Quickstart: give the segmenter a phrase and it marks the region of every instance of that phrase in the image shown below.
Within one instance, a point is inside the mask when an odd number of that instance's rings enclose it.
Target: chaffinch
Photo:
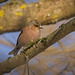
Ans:
[[[27,26],[24,28],[22,30],[17,40],[17,43],[15,48],[10,52],[9,51],[9,55],[13,54],[14,56],[17,55],[18,51],[22,48],[20,47],[25,47],[29,45],[31,41],[32,42],[35,42],[40,36],[40,29],[42,29],[41,24],[36,20],[32,20],[34,21],[29,22]]]

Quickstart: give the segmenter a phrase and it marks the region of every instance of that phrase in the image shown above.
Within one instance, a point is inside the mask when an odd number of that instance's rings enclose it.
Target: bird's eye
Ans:
[[[38,25],[34,25],[37,27],[38,27]]]

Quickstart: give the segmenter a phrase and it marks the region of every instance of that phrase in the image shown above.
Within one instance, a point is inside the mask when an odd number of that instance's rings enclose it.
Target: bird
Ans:
[[[17,40],[16,47],[10,52],[7,54],[12,55],[13,53],[14,56],[17,55],[18,51],[23,47],[25,48],[26,47],[32,42],[34,42],[40,38],[40,30],[44,28],[41,27],[41,25],[37,20],[34,20],[30,21],[27,25],[27,26],[22,29],[20,34],[19,35]]]

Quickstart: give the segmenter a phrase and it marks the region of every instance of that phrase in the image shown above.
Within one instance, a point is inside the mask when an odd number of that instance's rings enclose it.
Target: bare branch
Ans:
[[[47,37],[43,38],[42,39],[42,40],[35,44],[37,46],[34,46],[29,49],[25,52],[23,51],[24,52],[20,52],[22,53],[12,58],[7,59],[7,60],[0,64],[0,75],[4,73],[10,72],[11,70],[21,65],[25,64],[25,56],[28,56],[29,59],[31,59],[40,53],[44,51],[45,51],[46,47],[47,48],[56,42],[70,33],[74,31],[75,31],[75,19],[72,20],[66,24],[61,25],[59,28],[49,35]]]
[[[64,57],[65,56],[67,61],[68,61],[70,68],[73,74],[74,75],[75,75],[75,73],[73,69],[73,65],[71,61],[71,56],[68,51],[64,45],[61,41],[57,42],[59,43],[64,53]]]
[[[46,25],[50,24],[55,23],[60,20],[70,18],[75,16],[75,0],[64,0],[66,1],[62,0],[44,0],[46,1],[40,0],[39,2],[27,4],[26,2],[25,4],[23,0],[12,0],[11,2],[0,8],[0,13],[1,11],[0,18],[0,34],[7,32],[11,32],[21,30],[22,28],[22,27],[26,26],[29,21],[30,23],[30,21],[35,19],[39,21],[42,25]]]
[[[61,72],[60,72],[55,75],[60,75],[62,73],[69,67],[69,63],[64,67],[66,68],[63,68]]]

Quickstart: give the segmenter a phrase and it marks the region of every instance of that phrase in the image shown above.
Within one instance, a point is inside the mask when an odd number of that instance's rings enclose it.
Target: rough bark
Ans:
[[[33,3],[26,4],[28,3],[26,3],[22,0],[11,0],[11,2],[6,4],[6,5],[0,8],[0,14],[1,12],[0,17],[0,34],[7,32],[11,32],[21,30],[23,26],[26,26],[28,22],[35,19],[39,21],[42,25],[46,25],[45,24],[47,25],[53,23],[54,23],[60,20],[69,18],[75,16],[75,0],[40,0],[39,2]]]
[[[10,58],[0,64],[0,75],[11,71],[13,69],[21,65],[25,64],[25,56],[28,56],[29,60],[33,58],[35,56],[44,51],[50,46],[53,44],[67,35],[72,32],[75,31],[75,19],[74,19],[69,22],[65,24],[62,24],[59,28],[49,35],[43,38],[37,43],[35,45],[37,46],[34,46],[29,49],[25,52],[22,52],[18,55],[12,58]]]

